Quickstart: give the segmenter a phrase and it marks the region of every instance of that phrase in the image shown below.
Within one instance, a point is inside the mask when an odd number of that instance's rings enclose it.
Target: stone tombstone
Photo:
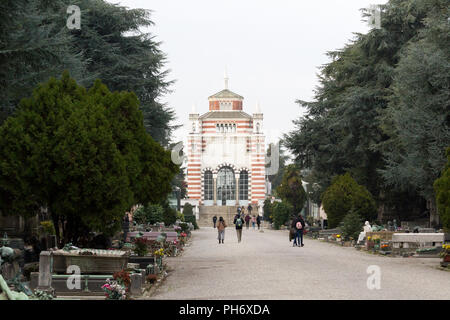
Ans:
[[[39,278],[39,272],[31,272],[30,275],[30,285],[29,285],[31,290],[35,290],[38,286]]]
[[[142,293],[142,289],[143,277],[142,273],[132,273],[130,276],[131,280],[130,289],[130,293],[133,295],[141,295]]]
[[[5,280],[10,280],[14,279],[19,272],[20,272],[20,268],[18,262],[16,261],[12,262],[7,262],[2,265],[1,266],[1,274]]]
[[[39,264],[39,270],[38,289],[41,290],[51,290],[52,288],[52,274],[53,256],[51,251],[42,251],[40,255]]]

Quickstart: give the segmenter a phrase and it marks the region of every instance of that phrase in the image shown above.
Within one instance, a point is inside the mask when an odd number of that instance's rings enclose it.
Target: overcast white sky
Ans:
[[[318,67],[328,62],[325,52],[341,48],[352,38],[354,32],[367,33],[369,29],[366,23],[362,21],[360,9],[375,4],[384,4],[388,0],[282,0],[278,1],[256,0],[118,0],[109,2],[132,8],[145,8],[153,11],[151,18],[155,25],[148,30],[161,42],[161,50],[166,53],[168,61],[166,67],[171,70],[168,79],[176,81],[172,88],[173,92],[163,97],[162,102],[165,102],[175,110],[177,115],[176,124],[186,124],[194,103],[200,114],[208,111],[208,97],[224,88],[224,71],[227,67],[229,78],[229,89],[244,97],[244,111],[252,114],[258,101],[264,114],[264,123],[267,142],[276,142],[281,135],[293,129],[292,120],[298,118],[304,111],[294,102],[298,99],[310,101],[313,97],[313,90],[318,85],[317,77]],[[185,140],[187,126],[174,132],[174,141]]]

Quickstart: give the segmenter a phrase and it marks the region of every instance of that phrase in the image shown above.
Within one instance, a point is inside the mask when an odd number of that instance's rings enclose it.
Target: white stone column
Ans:
[[[235,178],[236,182],[236,205],[239,205],[239,174],[236,174],[235,176],[236,180]]]
[[[217,205],[217,174],[213,174],[213,198],[214,200],[213,204],[216,205]]]

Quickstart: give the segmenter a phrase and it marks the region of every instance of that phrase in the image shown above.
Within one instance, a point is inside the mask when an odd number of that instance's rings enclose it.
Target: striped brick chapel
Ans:
[[[235,206],[246,206],[251,202],[254,209],[256,204],[261,204],[265,197],[266,186],[265,181],[265,137],[263,133],[263,115],[258,105],[254,113],[250,115],[243,111],[243,97],[233,92],[228,89],[228,78],[225,76],[225,89],[209,97],[209,111],[201,115],[194,109],[189,115],[190,130],[188,137],[187,154],[188,158],[187,173],[188,196],[190,200],[197,200],[200,208],[200,220],[202,213],[215,211],[204,207],[232,207],[227,211],[235,213]],[[257,209],[253,212],[257,214]]]

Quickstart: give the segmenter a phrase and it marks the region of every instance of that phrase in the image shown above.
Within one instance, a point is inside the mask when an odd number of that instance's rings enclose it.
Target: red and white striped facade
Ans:
[[[263,133],[263,116],[258,107],[252,116],[242,111],[243,97],[231,92],[227,88],[209,98],[209,112],[201,115],[193,111],[189,116],[189,131],[187,149],[187,180],[188,198],[198,200],[200,205],[245,205],[249,203],[256,204],[264,200],[266,194],[265,171],[265,137]],[[227,200],[223,202],[225,189],[229,191]],[[240,179],[248,182],[244,185]],[[224,179],[224,171],[228,172]],[[229,181],[233,175],[235,180]],[[210,191],[205,193],[206,189]]]

